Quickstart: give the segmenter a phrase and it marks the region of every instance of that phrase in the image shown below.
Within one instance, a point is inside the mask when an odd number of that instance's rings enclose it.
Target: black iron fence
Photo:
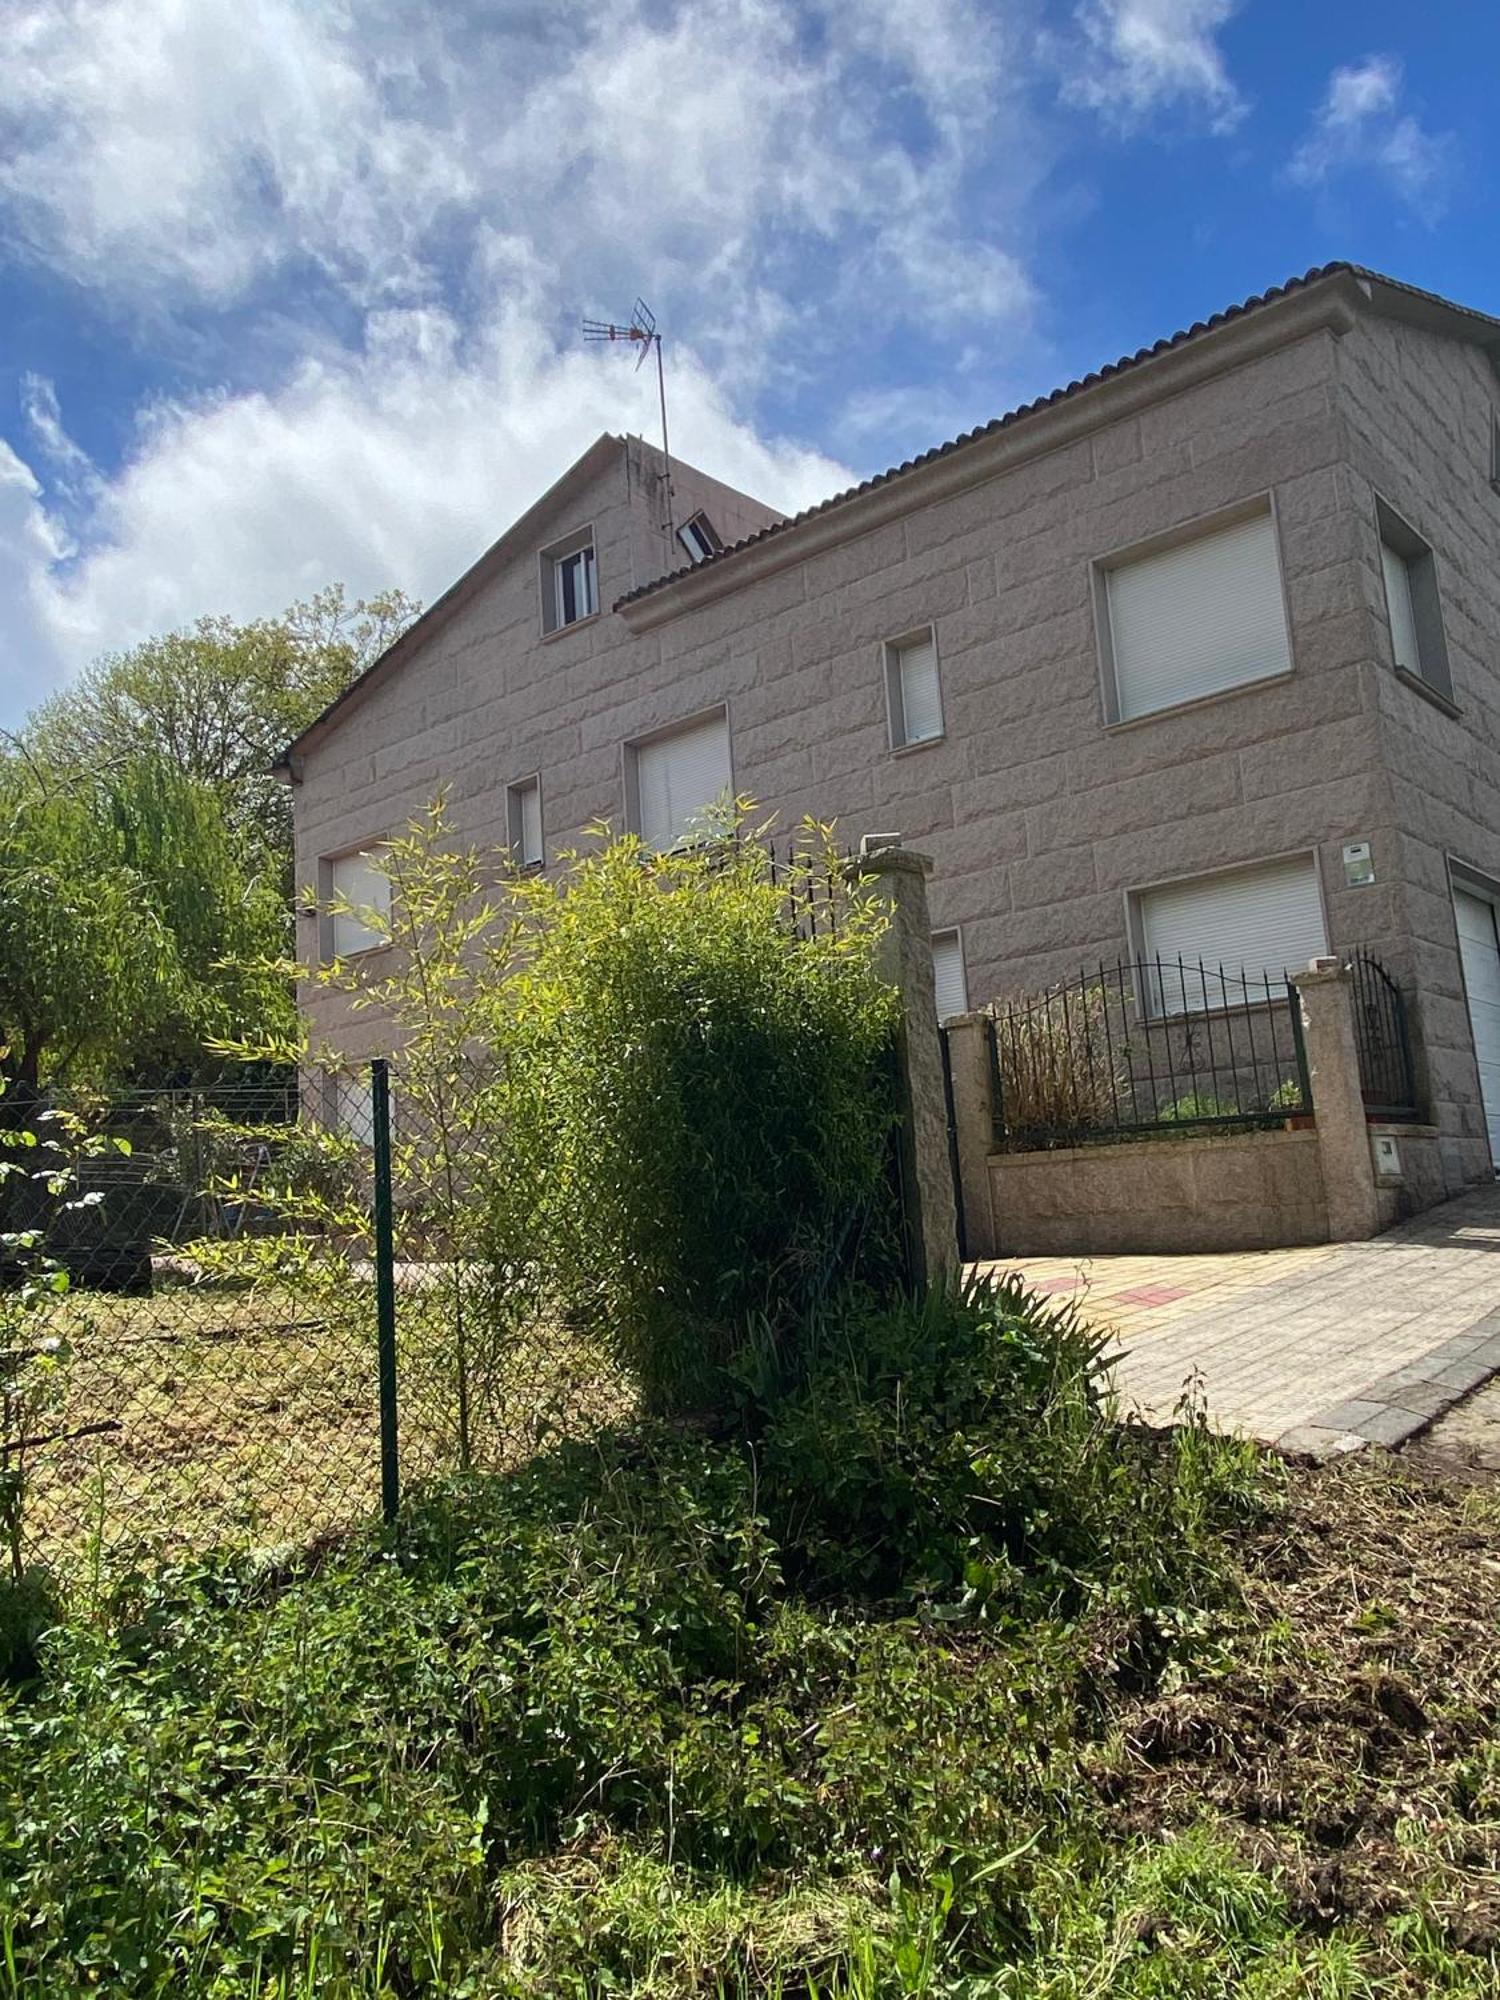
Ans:
[[[990,1026],[995,1069],[996,1145],[1000,1150],[1023,1151],[1223,1129],[1275,1127],[1314,1108],[1298,1007],[1287,975],[1155,957],[1102,962],[1040,995],[996,1004]]]
[[[1373,955],[1362,948],[1354,951],[1349,958],[1356,1040],[1362,1093],[1368,1117],[1393,1121],[1415,1121],[1420,1117],[1414,1060],[1405,999],[1395,979]]]

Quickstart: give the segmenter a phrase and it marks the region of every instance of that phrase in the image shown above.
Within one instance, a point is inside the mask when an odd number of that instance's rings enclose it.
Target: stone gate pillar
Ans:
[[[1350,972],[1335,958],[1313,960],[1307,971],[1291,976],[1298,1002],[1309,1073],[1331,1241],[1353,1241],[1375,1236],[1383,1225],[1359,1069]]]
[[[913,1247],[914,1276],[919,1284],[934,1282],[957,1267],[957,1224],[938,1024],[926,883],[933,866],[930,857],[893,845],[865,851],[854,865],[855,876],[886,904],[891,919],[882,944],[882,970],[898,989],[902,1002],[901,1055],[902,1161]]]

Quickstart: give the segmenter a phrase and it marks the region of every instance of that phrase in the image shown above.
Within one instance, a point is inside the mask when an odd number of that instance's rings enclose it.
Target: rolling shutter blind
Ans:
[[[1308,856],[1166,886],[1140,894],[1138,901],[1146,958],[1152,962],[1148,999],[1151,1011],[1170,1013],[1268,997],[1281,997],[1283,971],[1303,970],[1310,959],[1328,951],[1314,860]],[[1199,979],[1195,970],[1200,965],[1215,977]],[[1226,982],[1222,987],[1216,975],[1222,967]],[[1158,982],[1155,962],[1162,961]]]
[[[1119,719],[1128,719],[1289,670],[1291,661],[1273,522],[1268,512],[1107,572],[1106,582]]]
[[[1395,663],[1413,674],[1421,674],[1421,656],[1412,590],[1411,569],[1407,558],[1383,540],[1380,546]]]
[[[358,910],[371,909],[388,919],[391,905],[389,879],[373,865],[382,850],[376,849],[337,858],[332,865],[332,893]],[[332,921],[332,940],[335,956],[347,956],[385,943],[388,939],[355,914],[335,912]]]
[[[902,744],[914,744],[942,735],[943,726],[935,644],[929,637],[899,646],[897,663],[900,716],[898,741]]]
[[[709,808],[733,792],[726,717],[719,715],[679,731],[638,745],[635,752],[640,835],[645,843],[654,849],[668,849],[682,841]]]
[[[956,930],[934,934],[932,941],[937,1013],[939,1022],[968,1011],[966,977],[960,937]]]

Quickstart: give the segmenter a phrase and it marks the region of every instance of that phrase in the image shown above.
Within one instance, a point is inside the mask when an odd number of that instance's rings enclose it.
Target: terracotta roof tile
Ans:
[[[728,546],[702,561],[679,568],[633,590],[615,601],[615,610],[635,602],[681,579],[732,559],[739,552],[792,531],[800,525],[977,442],[1234,321],[1329,278],[1344,274],[1366,279],[1466,316],[1500,332],[1500,321],[1347,261],[1335,261],[1312,269],[1140,349],[883,472]]]

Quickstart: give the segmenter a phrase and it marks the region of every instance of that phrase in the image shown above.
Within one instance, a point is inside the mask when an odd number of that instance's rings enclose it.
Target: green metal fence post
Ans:
[[[374,1172],[374,1226],[382,1513],[387,1525],[395,1522],[399,1504],[395,1276],[391,1174],[389,1065],[385,1058],[375,1058],[370,1063]]]

